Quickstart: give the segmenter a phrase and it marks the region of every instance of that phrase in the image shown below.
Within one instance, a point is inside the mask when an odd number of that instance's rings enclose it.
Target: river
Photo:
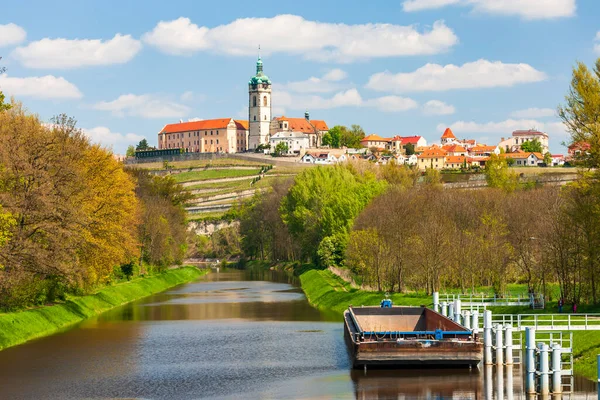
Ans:
[[[292,278],[272,271],[230,271],[210,273],[199,280],[115,309],[60,333],[0,352],[0,399],[300,399],[349,399],[452,398],[468,399],[523,398],[520,375],[509,370],[497,374],[478,370],[449,370],[429,371],[407,370],[351,371],[343,336],[342,324],[339,316],[321,312],[310,306]],[[596,398],[595,384],[585,380],[576,380],[577,398]]]

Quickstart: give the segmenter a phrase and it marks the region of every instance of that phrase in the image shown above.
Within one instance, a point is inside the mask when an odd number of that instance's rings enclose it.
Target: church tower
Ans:
[[[256,75],[251,78],[249,82],[249,130],[248,149],[253,150],[263,143],[268,145],[269,141],[271,114],[271,82],[267,76],[263,73],[263,63],[259,55],[256,67]]]

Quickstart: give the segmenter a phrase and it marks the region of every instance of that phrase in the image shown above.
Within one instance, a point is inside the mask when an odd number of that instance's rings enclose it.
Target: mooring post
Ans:
[[[440,305],[439,302],[439,292],[433,292],[433,307],[435,312],[439,312]]]
[[[495,334],[496,334],[495,338],[496,352],[496,365],[500,367],[503,363],[503,326],[500,324],[496,324]]]
[[[478,334],[479,332],[479,312],[477,311],[473,311],[471,316],[472,316],[471,328],[475,334]]]
[[[526,327],[526,355],[525,359],[526,375],[526,380],[525,384],[527,394],[532,394],[536,393],[535,382],[535,329],[531,327]]]
[[[597,369],[598,387],[598,400],[600,400],[600,355],[598,355],[597,358]]]
[[[484,312],[484,360],[485,364],[493,364],[492,355],[492,313],[489,309]]]
[[[540,382],[540,395],[544,396],[549,394],[549,371],[548,352],[549,346],[543,342],[538,345],[539,352]]]
[[[513,367],[512,365],[508,365],[507,367],[506,365],[506,388],[507,386],[506,395],[506,399],[509,400],[513,400],[513,390],[514,392],[513,383]]]
[[[558,394],[562,393],[562,376],[561,355],[562,353],[561,348],[561,344],[555,343],[552,347],[552,372],[553,376],[552,383],[552,394]]]
[[[504,330],[505,328],[505,335],[504,339],[505,343],[505,364],[508,365],[512,365],[513,363],[513,329],[511,324],[506,324]]]
[[[456,299],[454,309],[455,307],[454,314],[454,321],[459,324],[461,324],[461,301],[460,299]]]
[[[496,369],[496,399],[504,399],[504,377],[503,375],[504,371],[504,367],[502,366],[497,366]],[[512,388],[509,389],[512,390]]]
[[[455,301],[453,302],[448,304],[448,313],[447,317],[453,320],[454,320],[454,315],[455,309],[454,304],[455,306]]]
[[[463,320],[464,321],[463,323],[464,327],[470,330],[471,330],[471,312],[469,311],[464,311]]]
[[[484,370],[484,379],[485,399],[493,399],[493,366],[491,365],[485,365]]]
[[[447,316],[448,316],[448,304],[447,302],[443,302],[441,306],[441,311],[442,315]]]

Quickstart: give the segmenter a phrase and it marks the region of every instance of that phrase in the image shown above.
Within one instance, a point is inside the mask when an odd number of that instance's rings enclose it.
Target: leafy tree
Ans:
[[[285,142],[279,142],[275,147],[273,155],[276,156],[280,156],[283,154],[287,154],[287,153],[289,150],[288,144]]]
[[[548,166],[552,166],[552,155],[548,152],[547,151],[544,155],[544,163]]]
[[[415,149],[414,144],[410,143],[407,143],[405,146],[405,151],[407,156],[409,156],[415,154]]]
[[[134,146],[133,145],[129,145],[126,151],[126,156],[129,157],[135,157],[135,151],[136,151]]]
[[[565,98],[566,104],[562,105],[558,107],[558,114],[567,128],[571,136],[571,143],[586,143],[591,146],[582,156],[584,162],[587,167],[594,168],[600,167],[600,124],[597,122],[600,121],[600,57],[596,62],[591,72],[584,63],[580,62],[573,69],[571,84],[568,93]]]
[[[7,110],[11,107],[11,104],[5,103],[5,96],[0,89],[0,112]],[[6,71],[5,67],[0,67],[0,74],[2,74]],[[2,57],[0,57],[0,59],[1,61]]]
[[[342,137],[347,130],[346,128],[342,126],[336,125],[323,135],[322,142],[323,145],[329,146],[332,148],[340,148],[342,141]]]
[[[145,138],[141,140],[136,147],[135,151],[142,151],[150,149],[150,147],[146,138]]]
[[[509,169],[506,158],[493,154],[492,154],[487,162],[486,161],[485,170],[486,180],[489,187],[495,188],[499,188],[505,191],[510,192],[514,191],[518,186],[518,178],[517,174]]]
[[[541,142],[536,138],[535,139],[528,141],[527,141],[521,145],[521,150],[525,152],[533,152],[542,153],[543,150]]]

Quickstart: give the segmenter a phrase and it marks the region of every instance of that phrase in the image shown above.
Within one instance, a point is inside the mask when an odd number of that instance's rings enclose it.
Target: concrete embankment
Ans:
[[[72,297],[63,303],[16,312],[0,314],[0,350],[26,342],[30,340],[50,335],[82,321],[124,304],[165,290],[174,286],[192,281],[196,279],[207,272],[193,267],[182,267],[145,278],[141,278],[107,287],[94,294],[80,297]]]

